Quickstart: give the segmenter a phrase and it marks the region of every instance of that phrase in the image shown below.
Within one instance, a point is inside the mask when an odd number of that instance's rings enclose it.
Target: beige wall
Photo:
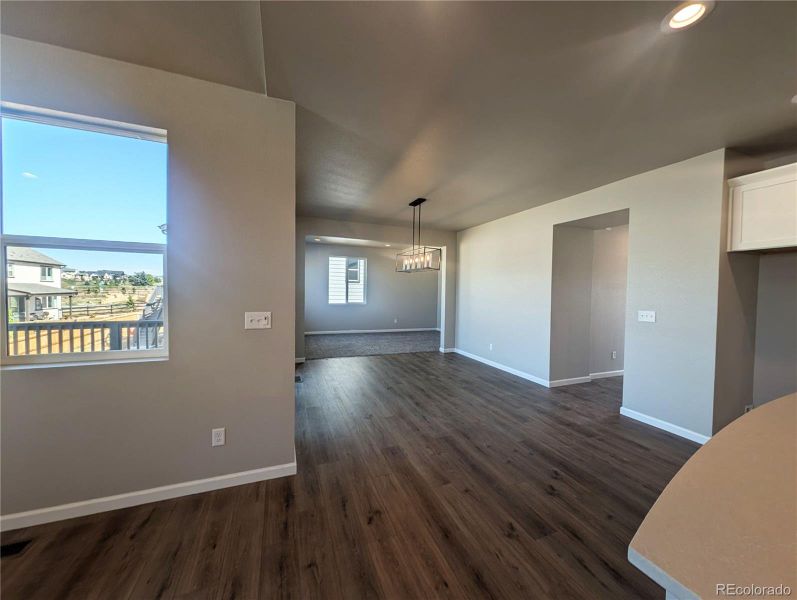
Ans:
[[[305,296],[305,254],[306,236],[337,237],[379,241],[390,243],[397,250],[411,245],[411,212],[407,211],[407,226],[403,227],[356,222],[313,218],[296,218],[296,317],[295,337],[296,359],[304,359],[304,335],[305,327],[304,318]],[[458,257],[457,252],[457,238],[454,232],[423,229],[423,242],[431,246],[443,247],[443,263],[440,274],[441,286],[440,315],[441,342],[445,343],[446,348],[455,348],[455,329],[457,286],[456,273]]]
[[[51,46],[2,37],[2,96],[4,100],[167,129],[169,145],[168,199],[169,231],[168,245],[170,352],[169,361],[2,371],[2,505],[4,514],[294,462],[294,150],[294,104],[267,98],[262,95]],[[273,330],[243,331],[244,310],[272,310]],[[227,446],[211,449],[210,429],[227,427]]]
[[[756,318],[756,302],[759,258],[757,254],[737,252],[728,253],[729,190],[727,184],[723,188],[724,197],[720,235],[720,252],[718,264],[718,298],[714,412],[713,427],[715,432],[743,414],[745,405],[750,404],[752,400]],[[761,170],[765,167],[759,160],[731,150],[726,150],[725,179]]]
[[[557,224],[553,229],[550,380],[561,386],[564,380],[586,378],[594,374],[623,370],[628,226],[615,226],[609,229]],[[612,350],[617,352],[617,358],[611,359]]]
[[[551,299],[553,228],[556,224],[623,209],[629,209],[628,282],[625,324],[624,407],[706,436],[712,434],[718,291],[718,270],[724,179],[724,150],[719,150],[459,232],[458,259],[457,347],[544,380],[550,379]],[[637,322],[636,311],[646,309],[658,311],[656,324]],[[495,350],[488,356],[486,348],[492,341]]]
[[[305,331],[321,331],[436,328],[438,317],[437,305],[439,272],[433,271],[408,274],[395,272],[396,248],[387,248],[308,243],[305,246]],[[341,256],[365,258],[367,262],[366,287],[366,304],[329,305],[328,300],[328,262],[330,256]]]
[[[628,251],[628,225],[620,225],[609,229],[596,229],[593,234],[592,275],[590,314],[590,347],[589,370],[591,374],[623,370]],[[612,359],[612,351],[616,352],[616,358]]]
[[[757,406],[790,393],[797,391],[797,251],[783,254],[766,254],[761,256],[758,286],[758,303],[755,348],[755,356],[753,402]]]
[[[592,280],[593,230],[585,228],[568,226],[555,226],[553,233],[551,300],[550,381],[556,381],[589,376],[590,349],[590,309]],[[488,359],[491,352],[488,343],[487,352]]]

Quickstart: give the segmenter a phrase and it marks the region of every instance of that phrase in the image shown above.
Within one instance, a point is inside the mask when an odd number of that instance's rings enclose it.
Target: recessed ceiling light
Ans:
[[[314,238],[314,241],[319,242],[322,240],[319,238]]]
[[[385,244],[385,247],[389,247],[392,245],[390,244]]]
[[[662,22],[661,26],[663,31],[667,32],[683,30],[693,26],[710,13],[713,8],[714,4],[713,0],[690,1],[692,0],[680,4],[668,14]]]
[[[605,230],[610,231],[612,230],[612,227],[606,227]]]

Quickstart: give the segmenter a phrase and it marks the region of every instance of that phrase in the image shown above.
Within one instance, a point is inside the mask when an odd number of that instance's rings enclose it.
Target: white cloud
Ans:
[[[29,172],[23,172],[21,175],[26,178],[29,179],[38,179],[38,176],[33,173]]]

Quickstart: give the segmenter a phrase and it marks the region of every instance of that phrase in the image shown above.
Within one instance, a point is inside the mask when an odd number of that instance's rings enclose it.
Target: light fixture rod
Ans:
[[[421,205],[427,200],[424,198],[417,198],[408,204],[413,207],[413,219],[412,226],[413,244],[412,248],[414,249],[416,247],[415,243],[416,209],[417,207],[417,216],[418,238],[418,247],[422,246],[421,245]]]
[[[414,251],[415,245],[415,231],[416,211],[416,207],[413,207],[412,228],[412,248]]]
[[[421,212],[422,206],[420,203],[418,206],[418,246],[421,247]]]

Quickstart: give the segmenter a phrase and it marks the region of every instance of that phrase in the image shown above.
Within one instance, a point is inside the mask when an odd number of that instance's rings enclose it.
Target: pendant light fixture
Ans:
[[[408,204],[413,208],[412,237],[412,247],[397,254],[396,259],[396,272],[409,273],[427,271],[435,271],[440,270],[441,262],[441,249],[432,247],[423,246],[421,242],[421,205],[427,200],[424,198],[418,198]],[[417,245],[415,231],[416,225],[416,212],[417,214]]]

